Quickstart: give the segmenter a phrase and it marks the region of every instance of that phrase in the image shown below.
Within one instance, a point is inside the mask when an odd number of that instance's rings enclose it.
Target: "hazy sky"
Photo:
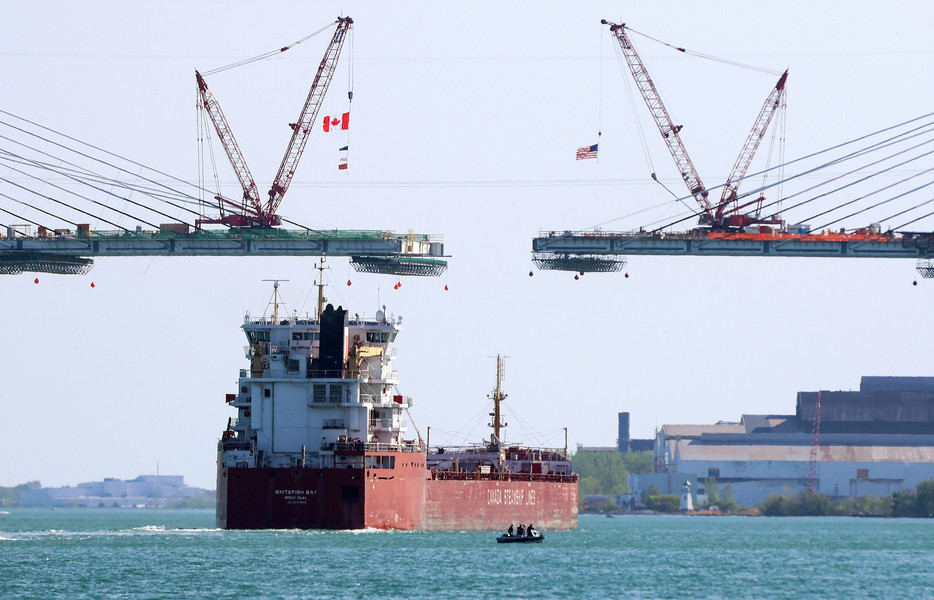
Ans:
[[[403,393],[414,398],[414,423],[436,443],[465,443],[485,437],[497,353],[506,355],[508,441],[561,446],[566,426],[571,444],[614,445],[618,411],[631,411],[633,437],[650,437],[660,424],[738,420],[743,413],[793,413],[798,390],[856,389],[861,375],[931,375],[934,282],[918,279],[911,260],[633,257],[624,274],[588,275],[576,282],[570,273],[531,271],[531,239],[541,230],[584,229],[605,222],[604,229],[627,230],[683,212],[650,177],[635,121],[641,118],[658,176],[680,195],[683,187],[640,99],[632,110],[603,17],[675,44],[778,72],[790,68],[785,156],[794,158],[930,112],[934,95],[934,5],[925,1],[896,3],[890,9],[877,2],[495,2],[449,3],[277,2],[39,2],[6,5],[0,47],[0,108],[184,179],[198,179],[194,69],[208,70],[291,43],[343,14],[353,16],[353,98],[350,136],[314,134],[280,213],[311,228],[410,230],[443,236],[451,267],[442,278],[403,279],[354,273],[344,258],[329,260],[327,297],[352,311],[372,315],[382,303],[404,320],[397,363]],[[183,474],[189,484],[214,488],[216,442],[232,412],[223,402],[247,364],[240,325],[246,311],[262,315],[272,289],[264,279],[289,279],[280,288],[290,310],[313,311],[313,258],[101,258],[88,276],[21,275],[0,277],[3,316],[0,486],[38,478],[47,486],[148,473]],[[681,135],[708,186],[723,182],[776,76],[685,56],[639,38],[637,46],[675,118],[686,126]],[[262,191],[273,178],[326,41],[327,33],[277,58],[209,77]],[[342,66],[321,112],[333,114],[347,110],[348,73]],[[601,128],[600,160],[574,161],[575,148],[595,143]],[[238,196],[230,167],[217,166],[226,194]],[[350,171],[337,171],[338,147],[350,143]],[[913,227],[934,230],[934,218]],[[658,204],[661,209],[618,218]]]

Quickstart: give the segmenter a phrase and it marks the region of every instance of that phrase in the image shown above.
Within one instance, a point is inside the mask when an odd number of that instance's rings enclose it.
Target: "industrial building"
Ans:
[[[654,439],[632,439],[630,436],[630,412],[618,412],[618,435],[616,447],[600,446],[584,446],[582,443],[577,445],[577,452],[618,452],[622,453],[650,451],[654,448]]]
[[[771,494],[796,495],[808,488],[836,499],[889,495],[898,490],[913,490],[920,482],[934,478],[934,377],[862,377],[859,391],[798,392],[794,415],[743,415],[739,422],[704,425],[665,425],[656,432],[653,453],[655,472],[628,477],[634,499],[652,485],[664,494],[679,494],[686,481],[692,484],[695,504],[706,501],[705,481],[714,477],[722,493],[728,483],[737,504],[756,505]]]

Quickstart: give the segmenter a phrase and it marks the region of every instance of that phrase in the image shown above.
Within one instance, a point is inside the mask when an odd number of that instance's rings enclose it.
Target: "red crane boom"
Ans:
[[[201,101],[211,120],[243,190],[243,201],[238,203],[216,195],[222,215],[217,219],[200,219],[195,222],[199,228],[201,224],[222,224],[232,227],[254,227],[267,228],[281,225],[281,218],[275,213],[289,186],[328,88],[333,78],[346,35],[354,21],[349,17],[339,17],[336,22],[336,29],[319,66],[297,123],[289,124],[293,131],[290,142],[275,179],[268,193],[269,199],[264,207],[257,187],[235,138],[217,100],[208,88],[204,79],[196,70],[196,76]],[[224,215],[224,206],[235,208],[240,212]]]
[[[293,130],[293,134],[276,176],[268,193],[269,198],[265,210],[266,215],[275,216],[276,211],[289,186],[321,106],[322,101],[333,78],[339,56],[348,32],[352,28],[353,20],[349,17],[340,17],[337,21],[337,25],[327,50],[319,66],[298,121],[289,125]]]
[[[634,48],[623,24],[616,24],[603,19],[601,23],[609,26],[618,43],[645,101],[687,187],[702,210],[698,223],[716,228],[734,228],[756,223],[782,224],[781,220],[762,220],[755,216],[744,214],[732,214],[758,201],[753,201],[743,205],[738,204],[737,190],[750,165],[768,126],[784,98],[787,70],[781,77],[767,99],[726,182],[720,202],[714,207],[708,199],[708,193],[690,159],[679,134],[681,126],[674,125],[644,64]]]
[[[785,85],[788,74],[787,69],[781,76],[766,100],[745,143],[745,144],[732,169],[722,193],[720,202],[715,213],[715,222],[719,223],[724,220],[724,215],[737,212],[742,207],[738,205],[738,188],[750,165],[764,135],[773,117],[782,104],[785,93]],[[745,215],[736,215],[732,217],[727,216],[726,220],[732,225],[742,226],[754,222],[764,222],[759,220],[754,220]],[[737,219],[745,222],[735,223]]]
[[[228,122],[225,117],[216,98],[211,92],[201,74],[196,69],[196,78],[201,101],[211,120],[243,190],[243,199],[241,203],[234,202],[219,195],[215,197],[218,201],[221,214],[219,219],[199,219],[195,224],[200,228],[201,223],[217,223],[235,227],[249,226],[253,221],[261,218],[263,209],[258,189],[251,174],[244,157],[234,137]],[[230,205],[240,213],[224,214],[224,205]]]
[[[696,170],[679,135],[682,126],[674,124],[644,64],[632,44],[626,32],[625,24],[616,24],[603,19],[600,23],[608,25],[616,38],[632,73],[637,86],[642,94],[645,101],[687,187],[709,220],[713,217],[713,208],[708,199],[708,193]]]

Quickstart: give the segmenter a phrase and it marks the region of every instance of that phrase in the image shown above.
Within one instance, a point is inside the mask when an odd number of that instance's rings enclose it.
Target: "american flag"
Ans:
[[[576,158],[577,160],[597,158],[598,144],[578,148],[576,154]]]

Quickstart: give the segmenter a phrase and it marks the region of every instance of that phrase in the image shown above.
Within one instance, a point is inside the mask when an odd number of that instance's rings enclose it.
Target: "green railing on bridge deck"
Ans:
[[[145,230],[135,231],[105,230],[81,231],[71,234],[78,238],[145,239],[174,239],[178,238],[193,239],[361,239],[372,240],[405,239],[422,242],[440,241],[440,236],[408,233],[404,234],[381,230],[311,230],[267,229],[241,229],[239,230],[204,230],[186,233],[163,230]]]

